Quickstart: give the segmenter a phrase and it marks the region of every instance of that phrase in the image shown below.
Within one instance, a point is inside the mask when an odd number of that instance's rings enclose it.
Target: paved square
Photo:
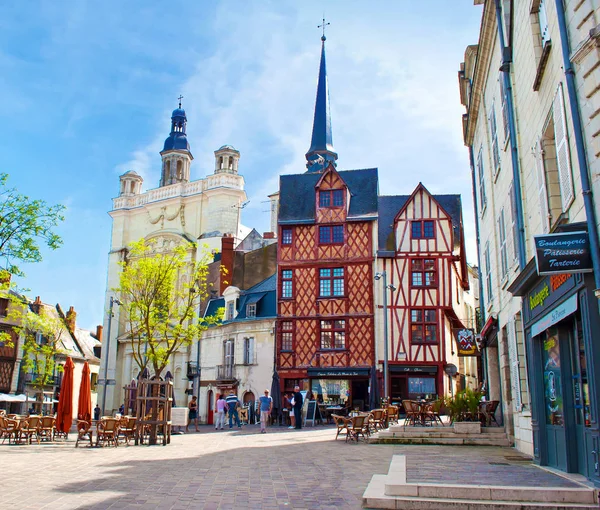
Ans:
[[[216,432],[211,427],[203,426],[200,433],[173,436],[169,446],[124,446],[109,448],[74,447],[74,441],[37,445],[0,445],[0,491],[3,508],[52,509],[141,509],[242,509],[246,508],[287,509],[359,509],[363,493],[373,474],[387,473],[393,454],[402,452],[408,456],[409,480],[417,478],[423,481],[452,481],[459,475],[471,480],[474,473],[507,485],[517,482],[547,486],[559,486],[570,483],[563,478],[544,471],[523,460],[514,449],[486,447],[398,446],[387,445],[347,444],[341,439],[334,441],[335,429],[320,427],[295,431],[275,427],[260,435],[258,426],[248,426],[240,430]]]

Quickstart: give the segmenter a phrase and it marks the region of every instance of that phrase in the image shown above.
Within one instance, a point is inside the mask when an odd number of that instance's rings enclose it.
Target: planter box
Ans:
[[[481,434],[481,422],[454,422],[453,427],[455,433],[462,434]]]

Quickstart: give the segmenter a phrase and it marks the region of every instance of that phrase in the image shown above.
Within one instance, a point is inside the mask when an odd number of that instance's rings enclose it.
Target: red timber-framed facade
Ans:
[[[388,290],[376,285],[375,293],[377,306],[377,343],[378,363],[383,363],[383,313],[387,313],[388,325],[388,340],[389,394],[392,402],[418,398],[435,398],[460,389],[460,376],[464,374],[465,360],[457,356],[453,328],[464,328],[464,294],[469,288],[462,220],[462,209],[460,195],[433,195],[420,183],[410,196],[379,196],[379,220],[377,272],[386,271]],[[459,371],[453,380],[444,372],[449,364],[454,364]],[[387,310],[383,310],[382,296],[387,291]]]
[[[278,302],[276,366],[284,392],[290,392],[297,385],[327,403],[366,409],[369,405],[369,379],[375,359],[374,340],[373,277],[375,221],[377,216],[377,169],[338,171],[330,163],[324,171],[280,176],[280,204],[278,222]]]

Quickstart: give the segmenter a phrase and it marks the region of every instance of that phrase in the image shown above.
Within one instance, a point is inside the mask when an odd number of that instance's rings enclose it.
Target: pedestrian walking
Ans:
[[[94,409],[94,420],[96,421],[100,421],[101,409],[98,404],[97,404]]]
[[[188,405],[188,422],[186,426],[186,432],[188,432],[189,425],[193,420],[196,432],[199,432],[198,425],[198,417],[197,410],[198,412],[197,397],[192,395],[192,398]]]
[[[299,386],[295,386],[293,398],[294,402],[294,406],[293,408],[295,420],[295,429],[302,429],[302,411],[303,399]]]
[[[240,402],[235,394],[233,390],[231,390],[229,395],[226,399],[227,409],[228,407],[229,421],[229,428],[231,429],[233,426],[233,421],[235,418],[236,425],[237,423],[238,428],[241,428],[241,423],[239,418],[238,409],[239,405],[240,407]]]
[[[263,397],[262,395],[259,400],[260,411],[260,415],[261,433],[266,433],[267,422],[268,422],[273,406],[273,402],[272,397],[269,396],[269,389],[265,389]]]
[[[215,427],[215,430],[219,429],[222,430],[224,429],[225,419],[225,413],[227,409],[227,404],[225,399],[224,399],[222,394],[219,394],[216,404],[217,415]]]

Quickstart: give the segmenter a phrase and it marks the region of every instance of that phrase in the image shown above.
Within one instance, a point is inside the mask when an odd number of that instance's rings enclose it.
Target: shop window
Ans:
[[[339,207],[343,206],[343,190],[329,190],[325,191],[319,191],[319,207]]]
[[[293,298],[293,270],[283,270],[281,274],[282,275],[281,290],[281,297],[285,299]]]
[[[561,365],[559,341],[558,328],[549,328],[546,332],[545,339],[543,336],[542,349],[543,347],[542,359],[544,370],[544,395],[545,401],[546,423],[549,425],[564,426],[563,411],[563,402],[561,374]]]
[[[329,405],[341,405],[345,407],[349,401],[350,391],[350,381],[343,379],[312,379],[311,384],[311,391],[317,400]]]
[[[321,349],[325,350],[332,349],[345,349],[346,344],[345,340],[346,334],[346,320],[332,320],[330,321],[321,321]]]
[[[435,229],[433,220],[418,220],[411,222],[411,235],[412,239],[431,239],[435,237]]]
[[[434,344],[438,343],[436,309],[411,309],[411,343],[416,344]]]
[[[285,245],[291,245],[292,243],[292,229],[290,228],[283,228],[282,231],[282,244]]]
[[[409,398],[419,398],[417,397],[425,398],[429,397],[430,398],[436,394],[435,381],[435,377],[408,377],[408,388]]]
[[[319,281],[320,297],[336,297],[344,295],[344,268],[325,268],[319,270]]]
[[[411,283],[412,287],[433,287],[437,286],[436,269],[436,263],[435,259],[411,259]]]
[[[284,351],[289,351],[287,352],[293,351],[293,323],[290,321],[285,321],[281,323],[281,350]]]
[[[343,244],[344,240],[344,232],[343,225],[336,225],[332,226],[319,226],[319,244]]]

